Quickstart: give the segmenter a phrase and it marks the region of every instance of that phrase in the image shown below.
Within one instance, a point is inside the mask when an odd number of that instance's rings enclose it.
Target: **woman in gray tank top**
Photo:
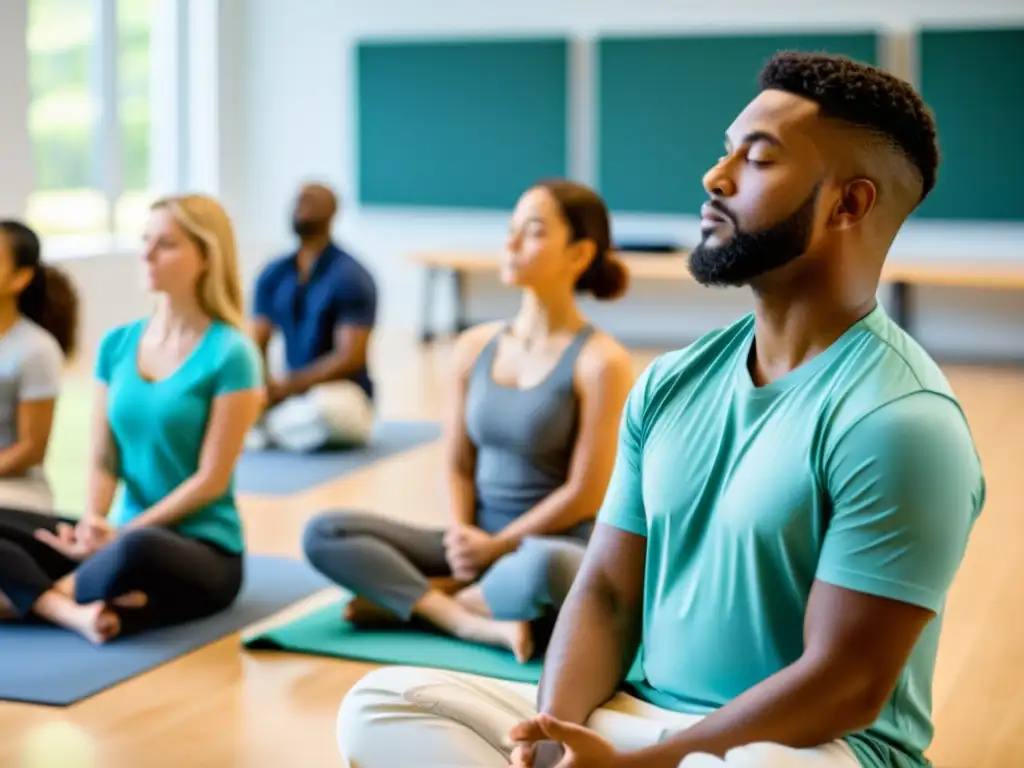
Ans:
[[[304,534],[304,553],[313,566],[357,597],[346,606],[345,618],[358,624],[405,621],[418,617],[459,638],[509,648],[521,662],[533,657],[538,645],[537,628],[550,625],[577,572],[614,463],[620,414],[633,379],[630,356],[617,342],[587,324],[574,296],[584,292],[605,301],[622,295],[629,279],[623,265],[610,252],[610,222],[603,200],[590,189],[564,180],[540,183],[523,194],[515,210],[501,273],[504,282],[523,290],[521,309],[511,322],[479,325],[463,333],[456,342],[452,410],[447,419],[445,441],[451,520],[445,529],[427,529],[360,512],[327,512],[312,518]]]

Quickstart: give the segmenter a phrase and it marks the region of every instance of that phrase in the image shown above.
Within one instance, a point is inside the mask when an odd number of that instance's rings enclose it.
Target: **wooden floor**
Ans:
[[[67,709],[52,709],[0,703],[0,766],[79,768],[156,768],[167,766],[260,768],[282,766],[317,768],[341,765],[333,741],[335,712],[344,692],[370,667],[348,662],[273,653],[242,652],[237,634]],[[935,689],[934,707],[938,733],[930,756],[940,768],[1006,768],[1024,765],[1024,593],[1024,380],[1024,372],[998,369],[952,368],[947,372],[963,402],[982,453],[989,484],[988,504],[951,597]],[[440,522],[443,518],[440,450],[434,444],[381,463],[358,474],[284,500],[249,497],[242,499],[250,547],[253,552],[298,555],[300,530],[311,513],[330,507],[363,507],[411,521]],[[382,416],[389,418],[437,418],[440,412],[442,378],[449,367],[450,349],[444,345],[423,353],[410,341],[389,338],[377,344]],[[636,354],[637,370],[650,359],[650,354]]]

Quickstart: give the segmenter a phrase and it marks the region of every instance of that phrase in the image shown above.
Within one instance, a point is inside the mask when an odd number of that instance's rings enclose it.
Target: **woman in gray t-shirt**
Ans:
[[[53,499],[42,467],[46,453],[65,360],[73,352],[77,325],[77,294],[67,276],[50,266],[42,264],[39,239],[33,231],[19,222],[0,219],[0,507],[52,511]]]

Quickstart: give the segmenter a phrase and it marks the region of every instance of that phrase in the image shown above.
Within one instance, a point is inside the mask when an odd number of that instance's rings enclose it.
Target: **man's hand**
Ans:
[[[560,742],[549,740],[542,740],[534,743],[520,742],[513,752],[509,768],[557,768],[566,755],[565,749]]]
[[[496,560],[504,553],[496,538],[476,526],[454,525],[445,533],[444,542],[447,561],[454,577],[460,580],[470,582],[474,581]]]
[[[524,721],[515,726],[510,733],[510,738],[520,743],[512,753],[511,768],[624,768],[628,765],[624,755],[616,750],[614,746],[592,730],[576,724],[565,722],[546,714],[541,714],[530,720]],[[552,750],[552,741],[556,746]]]
[[[96,526],[93,521],[89,521],[79,536],[78,528],[66,523],[59,523],[56,528],[56,534],[46,529],[37,529],[34,533],[36,539],[51,547],[69,559],[78,562],[82,562],[112,542],[116,536],[115,530],[109,526]]]
[[[266,386],[267,402],[267,408],[272,407],[281,403],[293,394],[290,389],[287,381],[278,379],[268,379]]]

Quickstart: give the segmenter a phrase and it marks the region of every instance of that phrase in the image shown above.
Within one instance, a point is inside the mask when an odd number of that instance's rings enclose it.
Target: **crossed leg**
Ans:
[[[337,744],[349,768],[387,768],[415,763],[419,768],[508,768],[514,746],[507,736],[513,725],[536,715],[536,686],[426,668],[388,667],[369,672],[344,698],[337,718]],[[624,752],[645,748],[698,722],[701,718],[661,709],[621,692],[591,716],[587,725]],[[703,754],[690,755],[679,764],[679,768],[858,768],[858,762],[845,742],[836,741],[814,749],[795,749],[775,744],[753,744],[730,751],[724,758]]]

